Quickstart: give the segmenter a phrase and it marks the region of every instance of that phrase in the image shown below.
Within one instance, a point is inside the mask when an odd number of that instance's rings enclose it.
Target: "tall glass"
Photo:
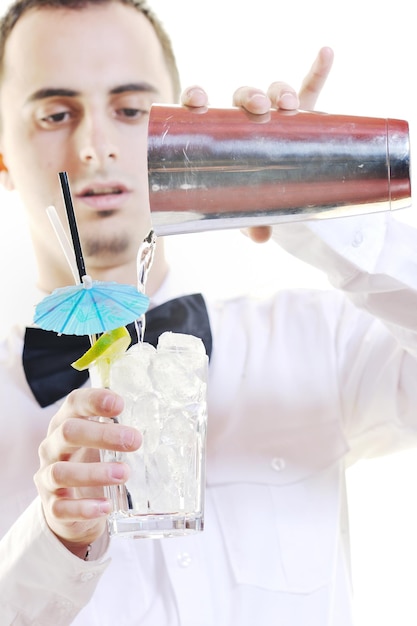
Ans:
[[[137,428],[144,438],[139,451],[123,453],[103,450],[102,461],[123,461],[130,466],[130,477],[125,485],[107,487],[107,495],[113,503],[113,510],[109,517],[109,531],[111,535],[127,537],[161,537],[181,535],[203,530],[204,522],[205,456],[207,413],[206,400],[208,361],[203,342],[197,337],[176,333],[167,332],[160,336],[157,350],[150,344],[141,342],[132,347],[112,364],[110,370],[109,387],[124,398],[125,408],[118,418],[119,422]],[[93,386],[102,386],[98,367],[93,367],[90,371]]]

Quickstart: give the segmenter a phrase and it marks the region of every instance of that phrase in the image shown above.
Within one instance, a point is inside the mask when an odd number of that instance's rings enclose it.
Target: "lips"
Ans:
[[[102,195],[115,194],[120,194],[124,191],[120,188],[115,188],[107,187],[109,188],[95,189],[95,188],[87,190],[83,195],[89,197]]]
[[[80,200],[92,208],[97,211],[107,211],[117,209],[121,207],[131,194],[131,191],[124,185],[120,183],[91,183],[83,188],[75,194],[76,198]]]

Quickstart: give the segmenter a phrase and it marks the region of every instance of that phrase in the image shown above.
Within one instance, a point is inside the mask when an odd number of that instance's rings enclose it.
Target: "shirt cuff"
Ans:
[[[417,290],[417,231],[409,226],[396,220],[389,212],[349,217],[323,219],[279,225],[273,228],[273,240],[288,252],[324,272],[333,286],[342,289],[359,275],[378,275],[387,277],[391,285],[405,285]]]
[[[100,578],[111,560],[104,558],[105,542],[94,547],[92,558],[99,556],[97,560],[84,561],[68,551],[48,527],[44,518],[41,502],[37,497],[20,517],[5,536],[0,543],[0,595],[3,599],[0,614],[15,615],[18,624],[20,619],[26,619],[28,623],[41,623],[46,626],[60,624],[70,624],[77,614],[90,600]]]

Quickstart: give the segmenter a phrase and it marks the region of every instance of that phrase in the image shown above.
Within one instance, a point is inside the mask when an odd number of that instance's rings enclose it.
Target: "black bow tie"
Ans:
[[[52,331],[30,327],[26,329],[23,353],[23,365],[27,381],[34,395],[41,407],[46,407],[85,383],[88,378],[88,371],[76,371],[70,364],[80,357],[91,345],[87,336],[59,335]],[[212,338],[206,305],[201,294],[194,294],[169,301],[148,311],[146,315],[146,320],[144,340],[156,346],[159,336],[166,331],[177,332],[196,336],[202,338],[209,358],[212,350]],[[133,343],[137,343],[137,334],[133,324],[128,326]]]

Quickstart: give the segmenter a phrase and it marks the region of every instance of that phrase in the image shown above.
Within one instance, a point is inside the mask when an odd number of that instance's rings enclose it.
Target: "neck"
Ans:
[[[64,287],[74,284],[74,279],[69,269],[60,267],[46,259],[37,257],[38,273],[38,278],[37,285],[41,290],[49,293],[59,287]],[[94,280],[107,281],[116,281],[116,282],[137,285],[137,275],[136,258],[124,264],[96,269],[90,274]],[[151,268],[146,283],[146,291],[147,295],[152,296],[159,288],[163,282],[169,269],[167,261],[165,257],[164,242],[158,239]]]

